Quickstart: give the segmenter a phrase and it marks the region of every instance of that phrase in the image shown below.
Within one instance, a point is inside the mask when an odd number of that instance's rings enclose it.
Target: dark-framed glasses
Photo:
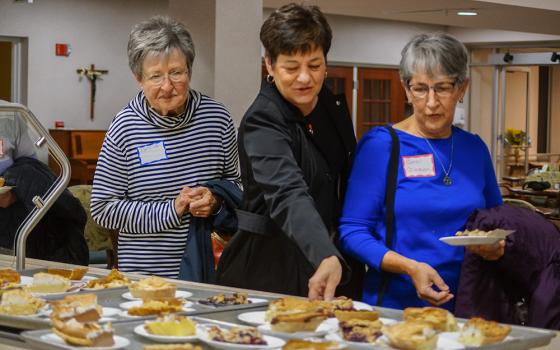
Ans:
[[[458,84],[458,80],[454,80],[453,82],[443,82],[437,83],[431,86],[424,84],[410,84],[410,81],[407,81],[407,85],[408,89],[415,98],[422,99],[426,98],[428,95],[431,88],[439,98],[445,98],[449,97],[454,93],[456,88]]]
[[[166,78],[173,83],[184,83],[187,79],[187,70],[178,70],[176,71],[172,71],[168,73],[154,73],[147,76],[145,78],[151,85],[158,86],[162,86]]]

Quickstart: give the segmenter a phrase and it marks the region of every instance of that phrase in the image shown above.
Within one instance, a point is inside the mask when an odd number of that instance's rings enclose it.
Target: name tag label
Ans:
[[[168,159],[166,152],[164,141],[159,141],[145,146],[139,147],[137,149],[141,164],[145,165],[159,161],[159,160]]]
[[[4,157],[4,140],[0,138],[0,159],[3,159]]]
[[[413,178],[416,177],[432,177],[436,175],[435,170],[434,159],[432,154],[424,154],[426,155],[410,156],[403,156],[402,159],[405,177]]]

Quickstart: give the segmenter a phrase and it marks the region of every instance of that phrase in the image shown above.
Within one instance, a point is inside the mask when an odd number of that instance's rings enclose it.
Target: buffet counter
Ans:
[[[269,301],[283,296],[278,294],[238,289],[221,286],[173,280],[179,290],[193,295],[187,297],[188,305],[181,314],[187,315],[199,323],[208,323],[228,328],[233,324],[244,324],[237,316],[266,310]],[[80,349],[46,341],[51,333],[48,317],[19,317],[0,315],[0,349]],[[560,340],[553,331],[516,326],[512,326],[512,330],[508,342],[481,347],[481,349],[525,349],[542,347],[539,349],[560,349]],[[121,312],[112,317],[112,322],[115,333],[120,338],[126,338],[130,343],[125,349],[142,349],[144,345],[155,344],[153,340],[139,335],[135,330],[143,324],[146,320],[154,317],[146,316],[132,318]],[[199,301],[220,293],[230,294],[234,292],[246,292],[253,304],[224,306],[215,306],[199,303]],[[122,307],[127,289],[122,287],[118,288],[93,291],[97,296],[99,304],[108,309],[117,309]],[[36,272],[49,268],[72,268],[72,265],[58,263],[32,259],[26,259],[26,269],[20,272],[22,276],[30,277]],[[402,311],[393,309],[377,308],[383,318],[402,319]],[[0,268],[15,268],[15,258],[12,256],[0,255]],[[107,275],[109,271],[105,269],[89,268],[86,276],[102,277]],[[146,276],[134,274],[124,274],[132,280],[137,280]],[[198,343],[204,349],[211,349],[206,344]]]

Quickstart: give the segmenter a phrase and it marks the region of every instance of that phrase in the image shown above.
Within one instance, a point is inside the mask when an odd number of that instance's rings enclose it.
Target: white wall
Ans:
[[[27,104],[47,129],[54,127],[54,120],[63,120],[67,127],[90,129],[106,129],[112,118],[131,98],[139,90],[128,67],[126,48],[129,33],[132,25],[153,15],[167,13],[167,2],[147,0],[107,0],[85,1],[63,0],[36,1],[32,4],[15,3],[11,0],[0,0],[0,36],[29,37],[28,98]],[[76,69],[94,63],[98,69],[108,69],[110,73],[98,81],[95,108],[95,120],[90,122],[89,115],[90,84],[85,78],[80,82]],[[71,44],[72,52],[69,57],[58,57],[54,55],[56,42]]]

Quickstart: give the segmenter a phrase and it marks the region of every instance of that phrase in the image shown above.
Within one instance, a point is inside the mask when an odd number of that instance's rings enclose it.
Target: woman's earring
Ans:
[[[325,78],[327,78],[328,74],[327,70],[326,72],[325,70]]]
[[[459,101],[461,103],[463,103],[463,98],[460,98]]]
[[[273,83],[274,81],[274,77],[269,74],[267,74],[266,79],[267,82],[269,83]]]

